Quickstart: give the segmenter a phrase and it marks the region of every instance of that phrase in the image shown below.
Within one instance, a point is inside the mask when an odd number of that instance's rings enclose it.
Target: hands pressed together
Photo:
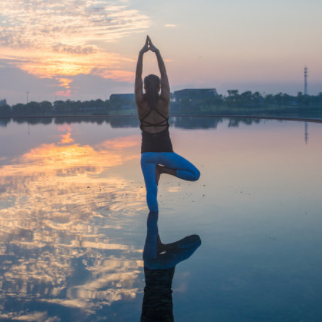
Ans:
[[[150,50],[155,53],[159,52],[159,51],[153,44],[149,36],[147,36],[145,44],[141,50],[141,51],[139,52],[144,53]]]

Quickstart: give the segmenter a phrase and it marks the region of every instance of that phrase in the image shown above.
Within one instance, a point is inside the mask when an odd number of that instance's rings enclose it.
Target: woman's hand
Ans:
[[[148,41],[149,45],[149,48],[152,52],[156,53],[160,51],[153,45],[153,44],[149,36],[147,36]]]
[[[140,53],[142,53],[142,54],[146,52],[150,49],[149,46],[149,37],[147,36],[145,44],[141,50],[140,49]]]

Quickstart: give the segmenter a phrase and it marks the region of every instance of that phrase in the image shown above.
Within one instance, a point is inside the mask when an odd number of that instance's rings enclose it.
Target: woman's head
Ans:
[[[160,78],[157,76],[152,74],[147,76],[144,79],[144,87],[146,94],[145,94],[149,105],[152,109],[155,108],[156,102],[157,102],[159,98],[160,84]]]
[[[151,88],[156,89],[158,93],[160,89],[160,78],[152,73],[144,78],[144,87],[145,91],[146,91]]]

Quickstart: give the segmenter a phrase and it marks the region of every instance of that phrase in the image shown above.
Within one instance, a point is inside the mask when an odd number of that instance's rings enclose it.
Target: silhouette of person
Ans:
[[[142,135],[141,156],[141,166],[145,182],[147,194],[147,202],[149,210],[153,212],[158,212],[157,192],[157,188],[160,176],[163,173],[169,174],[185,180],[194,181],[198,180],[200,176],[199,170],[191,163],[179,155],[173,152],[172,144],[169,133],[169,121],[170,87],[164,62],[158,49],[152,43],[151,39],[147,36],[145,44],[139,54],[137,65],[135,83],[135,97]],[[144,85],[145,93],[143,93],[143,83],[142,79],[143,61],[143,55],[149,50],[156,54],[161,78],[155,75],[148,75],[144,80]]]
[[[158,322],[156,321],[169,322],[174,321],[173,313],[172,290],[172,282],[174,275],[176,265],[181,262],[189,258],[201,244],[201,238],[197,235],[188,236],[176,242],[169,244],[163,244],[160,239],[157,226],[158,218],[158,213],[150,212],[147,221],[147,234],[143,254],[145,281],[146,285],[144,289],[144,295],[142,307],[141,322]]]

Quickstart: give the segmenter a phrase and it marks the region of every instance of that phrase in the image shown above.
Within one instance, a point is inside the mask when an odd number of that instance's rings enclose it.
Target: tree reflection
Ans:
[[[258,118],[252,119],[254,118],[230,118],[229,120],[228,127],[237,127],[241,124],[250,125],[255,124],[259,124],[261,121],[262,120]]]
[[[100,117],[96,116],[92,117],[88,116],[81,116],[77,117],[72,116],[68,117],[46,117],[12,118],[13,122],[20,124],[26,123],[32,125],[41,124],[45,125],[54,123],[60,125],[76,123],[93,123],[99,125],[104,123],[109,124],[113,128],[139,128],[139,120],[135,117]],[[216,129],[219,124],[227,120],[229,120],[228,127],[237,127],[241,124],[251,125],[254,123],[256,124],[261,122],[261,118],[229,117],[215,117],[181,116],[179,117],[171,117],[169,122],[172,127],[187,129],[209,129],[211,128]],[[0,126],[6,126],[11,120],[10,118],[1,120]]]

